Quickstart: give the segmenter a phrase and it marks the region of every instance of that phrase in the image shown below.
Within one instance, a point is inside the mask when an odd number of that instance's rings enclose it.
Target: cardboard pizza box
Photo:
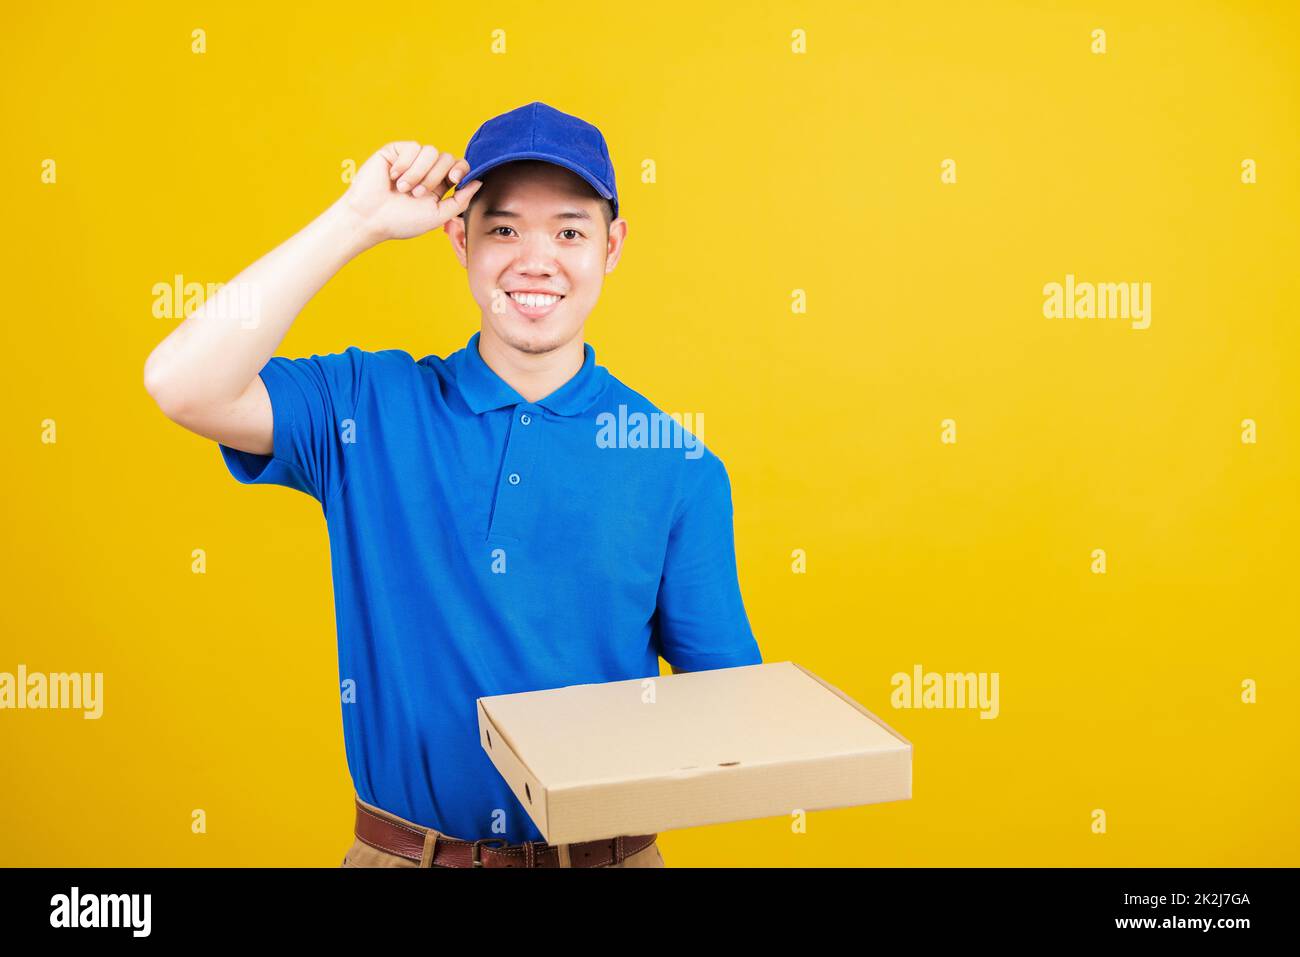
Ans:
[[[786,661],[478,698],[477,703],[480,743],[548,842],[559,844],[790,814],[797,809],[811,811],[910,799],[912,746],[909,741],[846,694],[799,665]]]

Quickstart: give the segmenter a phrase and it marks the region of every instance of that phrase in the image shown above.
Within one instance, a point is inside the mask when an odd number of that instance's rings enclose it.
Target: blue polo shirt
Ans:
[[[543,839],[478,742],[477,697],[659,675],[658,656],[687,671],[761,663],[738,586],[729,478],[720,459],[644,398],[599,366],[588,343],[581,370],[549,396],[529,403],[482,361],[476,335],[451,356],[416,359],[403,350],[361,351],[296,358],[272,357],[260,372],[274,411],[273,453],[266,457],[220,446],[225,463],[238,482],[294,487],[320,501],[330,540],[346,756],[359,797],[406,819],[463,839],[501,836],[512,842]]]

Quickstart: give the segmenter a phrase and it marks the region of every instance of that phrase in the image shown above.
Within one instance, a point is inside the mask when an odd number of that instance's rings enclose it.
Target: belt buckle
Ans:
[[[483,838],[472,841],[471,851],[471,867],[484,867],[481,857],[480,845],[490,842],[499,842],[499,847],[504,847],[509,846],[509,841],[504,838]]]

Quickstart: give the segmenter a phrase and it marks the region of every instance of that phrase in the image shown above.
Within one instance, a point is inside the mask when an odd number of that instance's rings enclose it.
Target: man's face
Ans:
[[[579,335],[599,296],[605,274],[615,266],[626,227],[623,220],[615,220],[607,234],[599,198],[583,179],[554,164],[515,162],[488,172],[466,218],[449,220],[446,229],[462,262],[466,265],[471,292],[482,311],[484,330],[510,347],[531,354],[547,353],[564,345]],[[527,300],[526,292],[560,298]]]

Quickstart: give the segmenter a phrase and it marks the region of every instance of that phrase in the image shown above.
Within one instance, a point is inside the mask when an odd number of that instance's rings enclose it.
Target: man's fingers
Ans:
[[[453,195],[439,201],[438,206],[439,214],[445,221],[464,212],[473,196],[482,185],[482,180],[475,179],[462,187],[458,187]]]
[[[386,158],[390,164],[389,176],[391,180],[395,180],[406,171],[419,152],[419,143],[412,141],[399,141],[387,145],[384,149]]]
[[[425,145],[420,147],[416,157],[398,179],[396,188],[400,192],[410,191],[422,181],[437,159],[439,154],[435,146]]]
[[[438,156],[436,160],[420,182],[412,191],[412,196],[417,197],[423,196],[427,192],[440,197],[450,189],[451,185],[447,180],[448,171],[457,159],[453,154],[443,153]]]
[[[394,141],[384,145],[378,152],[387,162],[390,166],[398,161],[399,156],[399,152],[402,146],[407,144],[412,141]]]

